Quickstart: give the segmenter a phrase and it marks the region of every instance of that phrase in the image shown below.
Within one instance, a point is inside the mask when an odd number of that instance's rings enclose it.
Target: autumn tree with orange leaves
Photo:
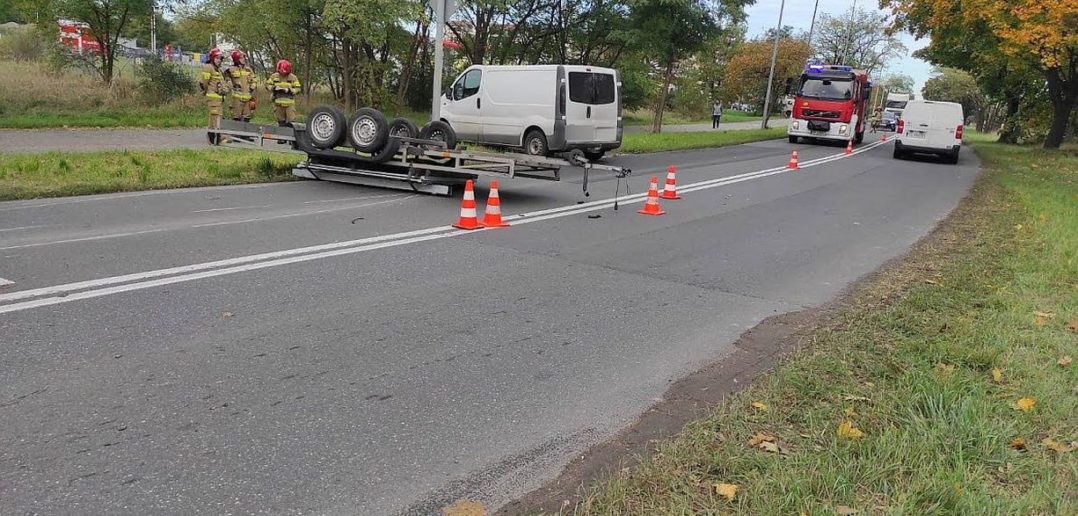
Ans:
[[[1014,81],[1013,76],[1028,70],[1038,75],[1041,88],[1046,88],[1052,108],[1052,121],[1044,142],[1045,148],[1058,148],[1063,142],[1071,115],[1078,103],[1078,0],[880,0],[881,7],[890,7],[896,16],[894,28],[908,30],[918,37],[930,36],[933,41],[923,54],[929,57],[950,57],[947,61],[937,63],[964,69],[981,78],[994,76],[1014,87],[1021,84]],[[1038,86],[1028,81],[1021,87],[1028,88]]]

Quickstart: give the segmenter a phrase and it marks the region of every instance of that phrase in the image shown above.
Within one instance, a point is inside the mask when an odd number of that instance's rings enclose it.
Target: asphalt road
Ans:
[[[466,233],[446,227],[457,217],[459,201],[337,184],[308,182],[0,203],[0,277],[14,283],[0,289],[0,513],[165,514],[215,513],[430,514],[463,495],[496,507],[539,486],[588,446],[612,436],[658,399],[670,382],[725,354],[739,335],[765,317],[825,302],[924,235],[964,197],[979,170],[975,155],[965,150],[959,166],[890,159],[890,145],[869,144],[845,158],[839,147],[799,146],[802,170],[784,171],[791,145],[782,140],[712,150],[617,158],[634,169],[631,196],[615,212],[608,203],[616,182],[592,180],[592,197],[583,198],[577,172],[561,183],[503,180],[502,205],[514,228]],[[646,179],[675,163],[684,200],[664,202],[665,216],[637,215]]]

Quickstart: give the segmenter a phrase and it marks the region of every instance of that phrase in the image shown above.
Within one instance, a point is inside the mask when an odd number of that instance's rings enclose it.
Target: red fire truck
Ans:
[[[861,143],[864,135],[867,105],[872,85],[866,72],[844,65],[809,64],[801,75],[788,126],[788,138],[791,143],[797,143],[801,137],[811,142],[818,140],[832,140],[845,142],[851,139],[857,143]]]

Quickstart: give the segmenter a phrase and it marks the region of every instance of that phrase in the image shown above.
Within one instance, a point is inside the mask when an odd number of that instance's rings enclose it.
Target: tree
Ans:
[[[927,80],[922,90],[923,99],[953,102],[962,104],[964,114],[968,117],[973,116],[979,118],[983,117],[983,111],[988,102],[973,76],[966,72],[958,69],[944,67],[936,70],[934,76]]]
[[[89,31],[100,44],[101,50],[97,57],[96,67],[105,83],[110,84],[113,78],[116,55],[119,49],[119,39],[133,16],[150,16],[152,0],[57,0],[55,7],[58,15],[63,17],[81,21],[89,25]]]
[[[773,41],[757,39],[740,45],[725,70],[720,97],[725,103],[740,101],[763,108],[769,74]],[[786,79],[798,77],[811,53],[811,49],[808,43],[801,39],[785,38],[780,40],[776,60],[774,79],[771,90],[773,95],[771,106],[778,106],[777,98],[782,95]]]
[[[822,15],[814,38],[815,54],[828,63],[848,65],[868,71],[870,78],[874,72],[884,69],[888,61],[906,55],[907,49],[894,35],[888,34],[885,29],[889,26],[888,17],[875,11],[871,11],[860,8],[853,8],[842,16]]]
[[[909,30],[917,37],[931,36],[932,42],[924,55],[932,56],[937,64],[945,64],[970,71],[983,85],[994,77],[1005,93],[1008,113],[1015,114],[1025,98],[1035,97],[1038,89],[1046,89],[1052,110],[1051,123],[1044,139],[1045,148],[1058,148],[1064,139],[1070,117],[1078,100],[1078,23],[1078,2],[1068,0],[882,0],[881,5],[890,6],[897,15],[894,27]],[[1041,76],[1037,84],[1024,79],[1028,71]]]
[[[744,0],[732,0],[719,5],[716,10],[703,0],[632,0],[630,22],[633,36],[647,57],[657,63],[661,75],[660,86],[656,99],[653,132],[661,132],[662,119],[678,62],[703,48],[707,41],[721,33],[720,19],[727,18],[738,20],[743,17]]]

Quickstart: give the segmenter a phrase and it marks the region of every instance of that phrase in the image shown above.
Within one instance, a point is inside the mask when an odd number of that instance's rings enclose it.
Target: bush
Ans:
[[[23,26],[4,33],[0,39],[0,59],[13,60],[19,62],[35,61],[41,59],[45,54],[47,47],[44,37],[32,26]]]
[[[149,100],[155,102],[164,102],[188,95],[195,92],[195,86],[187,70],[178,65],[164,61],[156,57],[145,59],[138,69],[140,92]]]

